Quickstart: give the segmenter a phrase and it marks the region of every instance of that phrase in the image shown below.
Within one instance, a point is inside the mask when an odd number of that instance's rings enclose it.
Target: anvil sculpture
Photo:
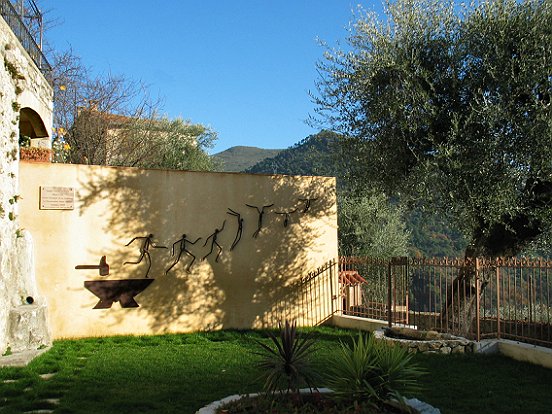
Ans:
[[[106,309],[110,308],[114,302],[120,302],[122,308],[134,308],[139,307],[139,305],[134,298],[137,295],[147,288],[155,279],[125,279],[123,280],[109,280],[87,281],[83,282],[85,287],[101,300],[92,309]]]
[[[99,269],[99,275],[101,276],[105,276],[109,275],[109,265],[106,260],[106,256],[102,256],[100,260],[99,265],[79,265],[75,266],[75,269],[79,270],[84,269]]]

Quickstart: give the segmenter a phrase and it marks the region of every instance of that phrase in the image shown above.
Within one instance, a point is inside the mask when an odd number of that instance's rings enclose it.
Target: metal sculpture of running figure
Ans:
[[[243,224],[244,220],[239,213],[229,208],[227,209],[230,210],[226,213],[228,214],[236,217],[238,225],[238,227],[235,238],[231,246],[230,251],[234,249],[241,239],[243,231]]]
[[[193,242],[187,239],[187,235],[183,233],[182,238],[173,243],[171,256],[175,256],[175,246],[179,243],[179,252],[175,260],[171,266],[165,271],[165,276],[180,260],[183,252],[192,257],[192,260],[186,268],[186,271],[189,272],[192,266],[196,259],[196,256],[191,253],[186,247],[186,243],[193,245],[197,243],[201,238],[201,237],[198,238]]]
[[[297,208],[293,209],[295,210],[279,212],[275,212],[275,214],[282,215],[284,215],[284,220],[283,224],[285,228],[286,227],[289,225],[290,215],[294,213],[299,209]]]
[[[317,200],[317,198],[308,198],[304,199],[300,199],[298,200],[305,203],[303,210],[300,212],[304,213],[308,212],[311,207],[312,203],[312,202]]]
[[[226,220],[224,220],[222,227],[219,229],[215,229],[214,233],[209,236],[206,240],[203,246],[204,247],[206,246],[210,238],[211,240],[211,245],[210,252],[201,259],[204,260],[211,254],[212,254],[215,244],[219,250],[219,251],[216,257],[215,262],[218,262],[218,259],[222,252],[222,247],[218,244],[217,239],[218,235],[224,228]]]
[[[265,209],[271,207],[275,204],[266,205],[261,208],[252,205],[246,204],[246,206],[256,209],[258,213],[258,225],[256,230],[253,234],[253,238],[257,238],[257,237],[261,230],[263,225],[263,218],[265,213]]]
[[[148,278],[149,272],[151,268],[152,263],[151,258],[149,251],[150,246],[154,248],[167,248],[164,246],[157,246],[153,241],[153,234],[149,234],[148,236],[135,237],[128,243],[124,246],[128,246],[136,240],[143,240],[139,250],[140,251],[140,255],[137,261],[133,262],[129,261],[123,263],[124,265],[129,264],[140,264],[144,257],[146,257],[148,262],[148,267],[144,278]]]

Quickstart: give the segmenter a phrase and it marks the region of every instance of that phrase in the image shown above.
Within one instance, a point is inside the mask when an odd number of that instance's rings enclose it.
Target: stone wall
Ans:
[[[20,228],[18,216],[19,191],[18,187],[19,127],[19,111],[21,107],[30,107],[38,113],[50,131],[52,120],[52,89],[44,77],[36,67],[2,18],[0,18],[0,203],[0,355],[10,351],[24,350],[30,347],[39,347],[49,342],[45,316],[45,304],[38,293],[34,278],[33,251],[31,235]],[[33,304],[29,305],[26,298],[32,298]],[[35,327],[29,327],[28,322],[32,323]]]
[[[473,341],[460,337],[444,334],[442,339],[426,340],[403,339],[390,337],[385,334],[385,329],[374,331],[374,338],[386,341],[394,345],[407,349],[409,353],[432,353],[445,354],[468,353],[473,353],[475,349]]]
[[[51,138],[51,133],[50,133],[53,120],[53,88],[42,72],[36,66],[30,57],[21,45],[18,40],[4,20],[0,16],[0,45],[4,67],[11,79],[11,85],[2,82],[2,89],[13,87],[16,93],[15,100],[4,101],[12,108],[12,103],[16,100],[18,108],[30,108],[39,115]],[[48,137],[36,141],[43,141],[37,146],[44,146],[51,147],[50,138]]]

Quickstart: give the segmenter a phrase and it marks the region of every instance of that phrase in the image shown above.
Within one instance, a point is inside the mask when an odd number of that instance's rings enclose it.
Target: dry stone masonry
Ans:
[[[393,344],[407,349],[411,353],[435,353],[446,354],[467,353],[471,353],[475,352],[474,343],[467,339],[447,334],[438,334],[437,331],[434,339],[424,339],[404,338],[394,337],[388,334],[387,329],[381,329],[374,332],[375,338],[389,342]]]

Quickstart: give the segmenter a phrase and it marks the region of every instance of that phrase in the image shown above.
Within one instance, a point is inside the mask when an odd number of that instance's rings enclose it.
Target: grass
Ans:
[[[552,413],[552,396],[550,389],[552,382],[552,370],[530,364],[519,362],[500,355],[426,355],[417,355],[416,359],[429,373],[422,381],[424,390],[418,398],[440,408],[442,413]]]
[[[56,414],[192,413],[210,402],[232,394],[256,392],[263,386],[254,365],[260,358],[251,351],[258,349],[254,338],[269,342],[260,331],[222,331],[220,332],[142,337],[119,337],[56,341],[52,349],[36,359],[24,368],[0,368],[0,414],[18,414],[33,410],[54,409]],[[552,380],[552,370],[518,362],[498,356],[460,355],[438,356],[417,356],[417,361],[430,373],[423,378],[424,390],[419,398],[441,409],[441,413],[548,413],[552,404],[552,395],[549,390]],[[313,356],[315,366],[321,370],[342,341],[349,341],[353,332],[328,328],[318,328],[317,350]],[[49,380],[39,375],[55,373]]]

